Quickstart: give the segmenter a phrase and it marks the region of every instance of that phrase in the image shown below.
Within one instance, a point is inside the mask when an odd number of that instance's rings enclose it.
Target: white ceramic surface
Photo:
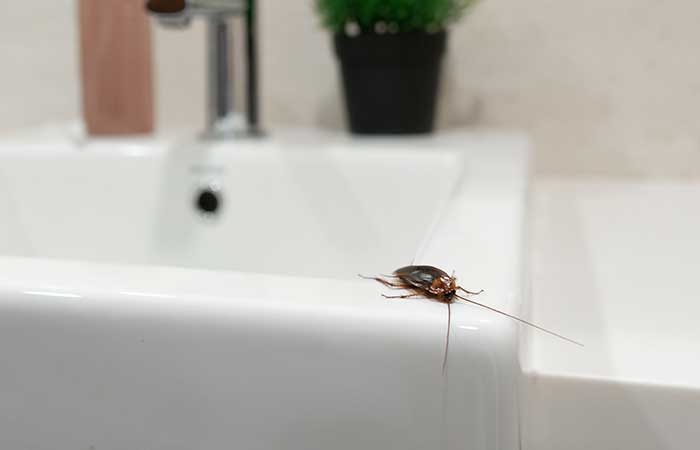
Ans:
[[[535,184],[533,208],[532,317],[537,321],[556,324],[587,344],[585,349],[560,347],[536,334],[529,334],[531,345],[524,366],[529,375],[527,409],[524,413],[527,450],[581,449],[618,450],[684,450],[698,447],[700,432],[696,422],[700,415],[700,369],[698,344],[700,340],[698,278],[700,271],[700,208],[700,183],[663,181],[651,182],[549,179]]]
[[[157,141],[84,141],[67,132],[51,130],[0,142],[0,352],[0,448],[17,449],[373,449],[515,449],[519,447],[517,328],[511,321],[469,305],[455,306],[447,376],[440,373],[446,321],[446,306],[426,301],[386,301],[378,284],[357,279],[355,274],[388,272],[413,260],[455,270],[467,288],[486,289],[481,301],[517,313],[522,299],[523,222],[528,160],[527,143],[522,137],[460,133],[430,139],[353,140],[344,137],[291,133],[287,137],[222,144]],[[197,188],[212,181],[220,184],[225,199],[222,214],[215,220],[204,219],[191,207]]]

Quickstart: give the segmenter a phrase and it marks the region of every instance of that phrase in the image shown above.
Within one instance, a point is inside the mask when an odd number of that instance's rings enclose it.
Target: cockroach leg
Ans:
[[[381,283],[384,285],[393,289],[398,289],[406,287],[402,284],[395,284],[388,281],[382,278],[378,277],[369,277],[361,275],[357,275],[360,277],[364,279],[373,280]]]
[[[461,287],[457,287],[457,289],[462,291],[468,294],[473,295],[478,295],[484,292],[484,290],[483,289],[478,292],[472,292],[465,289]]]
[[[388,296],[384,294],[382,294],[383,297],[389,299],[404,299],[409,298],[422,297],[422,294],[412,293],[410,294],[403,295],[397,296]]]
[[[400,277],[396,275],[392,274],[391,275],[385,274],[380,274],[376,277],[369,276],[365,276],[358,273],[358,277],[369,280],[375,280],[377,277],[391,279],[400,279]]]

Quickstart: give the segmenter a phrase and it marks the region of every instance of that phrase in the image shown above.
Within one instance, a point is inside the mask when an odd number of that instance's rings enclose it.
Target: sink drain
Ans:
[[[215,185],[210,185],[198,191],[195,197],[195,209],[201,214],[207,216],[214,216],[220,213],[222,202],[222,196],[219,188]]]

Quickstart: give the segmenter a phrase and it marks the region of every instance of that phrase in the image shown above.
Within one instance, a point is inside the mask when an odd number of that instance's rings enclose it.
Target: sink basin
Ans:
[[[222,143],[181,140],[85,140],[63,130],[7,138],[0,143],[0,349],[4,359],[0,378],[0,448],[65,449],[359,449],[516,449],[520,446],[518,327],[507,319],[470,305],[455,305],[447,372],[441,370],[446,328],[446,306],[425,300],[390,300],[381,298],[382,286],[355,275],[385,273],[412,262],[432,264],[457,273],[466,289],[487,289],[479,300],[515,314],[521,309],[524,206],[528,161],[527,140],[521,136],[489,133],[456,133],[421,139],[359,139],[293,130],[267,139]],[[196,208],[198,196],[207,189],[219,196],[219,210],[207,215]]]
[[[380,272],[413,259],[459,177],[463,158],[458,150],[421,151],[421,145],[378,145],[330,144],[323,149],[314,143],[281,144],[268,140],[225,144],[176,143],[173,147],[150,147],[140,143],[117,145],[113,143],[88,144],[77,152],[70,147],[43,152],[20,149],[2,154],[0,208],[11,212],[0,236],[0,252],[8,255],[146,265],[157,265],[338,278],[355,278],[357,271]],[[197,194],[211,183],[220,191],[221,206],[215,217],[204,218],[195,207]]]

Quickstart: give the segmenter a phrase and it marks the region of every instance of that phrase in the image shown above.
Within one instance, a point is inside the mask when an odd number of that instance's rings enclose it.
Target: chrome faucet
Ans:
[[[207,126],[205,137],[217,139],[241,135],[250,136],[260,136],[258,109],[258,102],[255,0],[147,0],[146,9],[164,25],[174,27],[186,27],[194,16],[202,16],[207,20],[208,70]],[[233,107],[233,81],[230,61],[232,36],[229,21],[234,16],[245,16],[247,74],[247,91],[245,124],[236,123]]]

